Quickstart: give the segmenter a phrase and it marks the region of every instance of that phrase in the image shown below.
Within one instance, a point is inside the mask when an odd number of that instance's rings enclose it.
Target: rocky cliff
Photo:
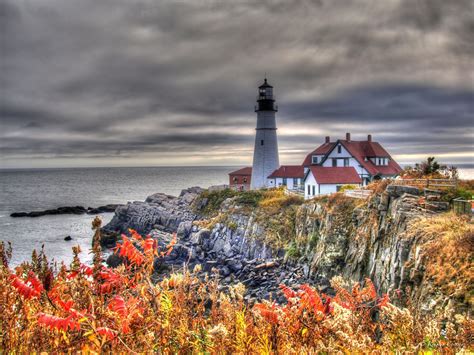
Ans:
[[[201,213],[209,201],[199,195],[203,192],[197,188],[184,190],[178,198],[159,194],[152,195],[144,202],[136,202],[117,209],[115,217],[104,229],[109,232],[124,232],[129,228],[165,239],[162,232],[177,232],[179,238],[174,252],[159,264],[202,264],[205,271],[214,271],[221,275],[223,287],[238,280],[247,286],[249,298],[270,298],[279,299],[278,284],[282,283],[295,287],[299,284],[309,282],[318,285],[321,290],[328,292],[328,280],[337,274],[354,281],[361,281],[370,277],[380,291],[398,295],[402,300],[407,297],[415,299],[427,310],[452,301],[462,305],[466,303],[465,299],[454,300],[436,288],[429,278],[425,276],[426,263],[422,240],[407,230],[413,221],[437,215],[436,208],[443,210],[447,207],[434,201],[427,209],[426,199],[418,188],[390,186],[379,192],[375,192],[367,201],[349,198],[339,194],[314,200],[309,202],[278,200],[284,202],[278,210],[259,207],[247,208],[240,203],[238,196],[225,199],[211,215]],[[261,200],[259,206],[265,205]]]

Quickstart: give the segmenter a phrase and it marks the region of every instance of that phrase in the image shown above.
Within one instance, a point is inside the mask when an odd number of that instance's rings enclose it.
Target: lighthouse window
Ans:
[[[264,143],[264,140],[261,140],[261,144],[263,147]]]

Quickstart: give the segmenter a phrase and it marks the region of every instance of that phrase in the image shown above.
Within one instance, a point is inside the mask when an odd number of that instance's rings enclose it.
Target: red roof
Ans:
[[[353,167],[332,167],[314,166],[310,166],[310,170],[318,184],[358,184],[362,183],[361,178]]]
[[[312,164],[312,156],[315,155],[325,155],[330,152],[333,148],[335,146],[336,142],[331,142],[329,143],[324,143],[309,154],[306,157],[302,165],[304,166],[308,166]]]
[[[241,175],[250,176],[252,173],[252,167],[245,167],[243,168],[229,173],[229,175]]]
[[[304,167],[302,166],[290,165],[282,165],[282,166],[274,171],[268,178],[299,178],[303,178],[304,176]]]
[[[367,141],[354,141],[340,140],[340,142],[349,153],[372,175],[397,175],[403,170],[391,157],[389,153],[377,142]],[[366,156],[367,158],[374,157],[390,157],[388,165],[384,166],[379,166],[374,164],[369,160],[365,161]]]

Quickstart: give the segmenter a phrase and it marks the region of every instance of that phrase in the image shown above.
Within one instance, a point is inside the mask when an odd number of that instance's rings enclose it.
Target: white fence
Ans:
[[[344,191],[344,195],[349,197],[361,199],[365,199],[369,198],[372,192],[371,190],[353,189],[355,190],[348,190]]]

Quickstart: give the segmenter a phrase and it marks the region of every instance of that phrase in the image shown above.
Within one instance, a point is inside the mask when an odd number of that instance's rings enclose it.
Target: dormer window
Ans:
[[[312,164],[318,164],[319,161],[318,156],[312,156]]]

